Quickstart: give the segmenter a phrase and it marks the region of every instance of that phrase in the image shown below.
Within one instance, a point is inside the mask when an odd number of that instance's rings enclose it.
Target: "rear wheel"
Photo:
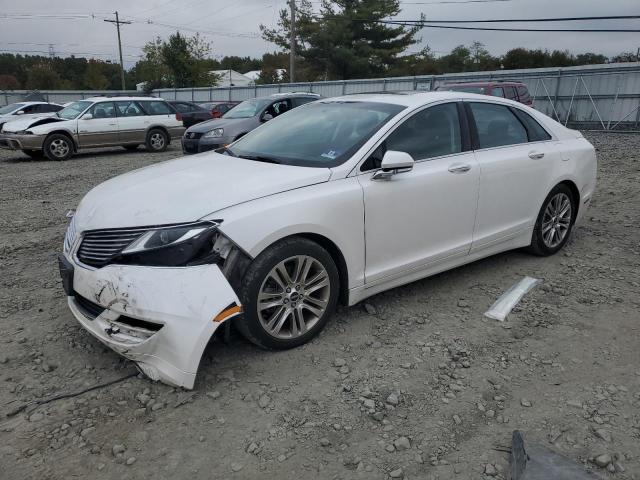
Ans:
[[[540,211],[533,231],[532,240],[529,251],[537,255],[546,256],[554,254],[562,248],[568,240],[574,223],[577,210],[577,206],[573,194],[567,185],[559,184],[551,191],[544,201]]]
[[[148,132],[145,144],[148,150],[154,152],[161,152],[166,150],[169,141],[168,136],[163,130],[159,129],[153,129]]]
[[[277,243],[258,256],[247,270],[239,293],[243,308],[244,314],[236,323],[240,331],[246,338],[260,347],[274,349],[285,349],[302,345],[311,339],[323,329],[336,307],[339,291],[339,275],[335,264],[329,253],[316,243],[304,238],[293,237]]]
[[[33,159],[42,159],[44,156],[44,152],[41,150],[23,150],[24,153]]]
[[[73,152],[73,142],[69,137],[63,134],[52,134],[45,140],[43,148],[45,154],[49,159],[61,161],[66,160],[72,156]]]
[[[122,147],[129,151],[134,151],[138,149],[139,145],[135,144],[137,145],[125,145]]]

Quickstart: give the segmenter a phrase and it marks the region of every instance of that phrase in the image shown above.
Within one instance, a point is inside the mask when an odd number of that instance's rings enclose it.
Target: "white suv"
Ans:
[[[19,120],[5,124],[0,136],[0,148],[24,151],[28,156],[37,157],[44,155],[53,160],[65,160],[81,149],[114,146],[122,146],[130,151],[144,143],[148,150],[158,152],[166,149],[172,138],[180,138],[185,129],[177,118],[174,109],[164,100],[150,97],[94,97],[72,103],[51,117]]]

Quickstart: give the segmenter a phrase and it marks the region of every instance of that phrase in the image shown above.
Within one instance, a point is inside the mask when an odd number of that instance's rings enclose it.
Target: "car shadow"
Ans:
[[[138,155],[150,155],[154,153],[147,150],[142,146],[135,150],[127,150],[121,147],[109,147],[108,149],[90,150],[85,150],[74,155],[63,162],[72,162],[78,160],[85,160],[89,158],[94,158],[98,159],[104,157],[115,155],[131,156]],[[33,158],[19,151],[14,151],[14,157],[4,158],[0,159],[0,162],[5,163],[17,164],[22,163],[59,163],[55,160],[51,160],[44,156],[40,158]],[[181,154],[181,148],[179,144],[172,144],[163,152],[158,152],[159,154],[175,152]]]

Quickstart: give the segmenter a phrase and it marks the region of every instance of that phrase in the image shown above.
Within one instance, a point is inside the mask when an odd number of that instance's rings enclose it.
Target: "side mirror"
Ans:
[[[93,115],[89,113],[85,114],[84,114],[82,118],[84,120],[91,120],[93,117]]]
[[[20,110],[15,113],[17,115],[21,115],[25,114],[24,110]]]
[[[264,122],[271,120],[274,118],[271,114],[267,113],[264,113],[262,116],[261,121]]]
[[[384,155],[381,164],[381,169],[374,174],[372,178],[374,180],[387,180],[397,174],[411,171],[415,162],[409,153],[389,150]]]

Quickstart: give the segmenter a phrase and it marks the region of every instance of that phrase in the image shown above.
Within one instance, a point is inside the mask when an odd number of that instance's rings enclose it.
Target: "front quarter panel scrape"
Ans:
[[[76,267],[74,277],[74,289],[78,294],[108,309],[92,321],[83,315],[72,297],[68,297],[71,309],[82,325],[101,341],[122,355],[138,363],[142,370],[151,378],[187,388],[193,388],[196,374],[202,354],[209,340],[221,323],[212,320],[230,304],[239,304],[238,298],[217,265],[205,265],[194,267],[174,268],[145,267],[122,265],[110,265],[97,270]],[[119,315],[161,324],[162,328],[148,338],[135,342],[128,342],[108,332],[114,321],[118,321]]]

